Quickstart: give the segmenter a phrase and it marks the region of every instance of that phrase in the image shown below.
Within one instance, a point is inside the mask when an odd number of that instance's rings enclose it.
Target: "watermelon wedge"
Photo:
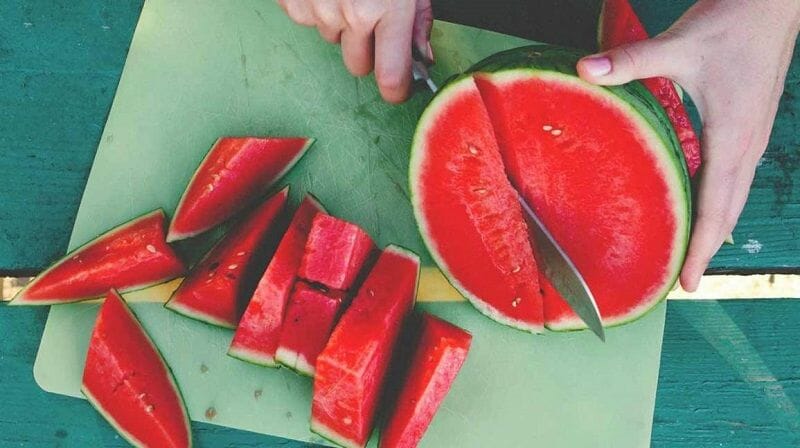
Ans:
[[[328,288],[339,290],[348,290],[356,280],[364,265],[375,251],[376,247],[369,235],[356,225],[320,212],[314,219],[306,244],[305,252],[299,269],[298,276],[312,282],[320,283]]]
[[[248,289],[249,281],[255,275],[261,275],[263,267],[267,263],[263,259],[265,246],[269,246],[272,237],[271,233],[279,229],[280,219],[288,197],[288,187],[269,198],[217,243],[181,284],[165,305],[169,309],[189,317],[215,325],[230,328],[236,327],[253,291]]]
[[[405,377],[405,381],[398,395],[393,408],[382,431],[379,448],[412,448],[418,445],[466,359],[471,343],[472,336],[465,330],[429,314],[424,313],[421,318],[420,330],[414,355]]]
[[[346,296],[344,292],[333,290],[325,291],[314,287],[302,281],[298,281],[295,286],[287,308],[276,356],[276,360],[282,364],[304,375],[314,377],[316,360],[326,344],[342,309],[345,305]]]
[[[194,174],[180,200],[169,228],[167,240],[171,242],[195,236],[220,224],[251,204],[295,165],[313,143],[315,139],[303,138],[289,138],[225,137],[219,139],[209,151]]]
[[[276,366],[275,357],[279,342],[285,310],[304,251],[306,241],[314,217],[325,209],[311,196],[306,196],[295,213],[269,264],[259,282],[235,332],[228,354],[233,357],[264,366]]]
[[[451,282],[478,310],[497,321],[526,331],[537,332],[543,330],[543,307],[537,279],[536,264],[529,241],[528,231],[516,193],[507,178],[489,117],[476,84],[471,76],[463,76],[446,85],[434,98],[421,116],[412,145],[410,176],[413,207],[420,231],[433,258]]]
[[[502,323],[519,326],[519,306],[510,308],[508,285],[537,285],[527,298],[540,301],[527,313],[541,312],[548,329],[567,330],[586,327],[537,270],[535,262],[503,271],[507,261],[530,245],[519,236],[509,250],[480,245],[489,238],[511,234],[506,228],[524,229],[524,222],[516,210],[513,188],[518,189],[580,270],[597,300],[604,325],[616,325],[635,319],[658,303],[675,283],[687,246],[690,222],[689,182],[680,146],[668,117],[655,99],[639,82],[609,88],[590,85],[577,77],[574,66],[583,54],[563,48],[541,45],[510,50],[490,57],[471,68],[470,76],[462,76],[444,87],[423,113],[413,141],[410,173],[413,204],[421,232],[434,258],[451,281],[487,314]],[[463,176],[465,171],[456,161],[479,154],[493,143],[500,155],[487,163],[506,176]],[[467,193],[476,189],[474,179],[481,179],[481,191],[507,191],[502,199],[490,198],[484,208],[494,213],[468,213],[463,210],[475,210],[482,201]],[[485,119],[491,122],[477,154],[474,133],[479,126],[463,117],[483,107]],[[475,287],[493,273],[494,282]]]
[[[94,408],[131,444],[138,447],[190,447],[192,443],[188,415],[180,392],[169,367],[130,309],[116,291],[110,290],[100,310],[91,337],[82,379],[81,390]]]
[[[653,94],[664,109],[677,134],[691,177],[695,174],[701,163],[700,144],[680,95],[672,81],[662,77],[656,77],[642,80],[643,85]],[[621,45],[648,39],[648,34],[628,0],[604,0],[601,11],[598,30],[598,42],[600,49],[604,51]]]
[[[371,433],[376,409],[385,379],[389,362],[402,325],[413,306],[419,274],[419,259],[415,254],[396,246],[388,246],[382,253],[364,281],[352,303],[342,316],[323,351],[317,359],[311,413],[311,430],[336,443],[346,447],[364,447]]]
[[[18,293],[10,305],[49,305],[67,303],[102,297],[112,287],[124,292],[143,288],[181,276],[185,270],[183,263],[164,239],[165,229],[163,211],[159,209],[141,216],[106,232],[67,255],[43,272]]]

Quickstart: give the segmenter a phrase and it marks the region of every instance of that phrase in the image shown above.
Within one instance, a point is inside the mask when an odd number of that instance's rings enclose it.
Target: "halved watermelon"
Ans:
[[[355,224],[342,220],[320,212],[314,219],[306,244],[305,252],[299,269],[298,276],[312,282],[320,283],[329,289],[346,290],[352,286],[365,264],[376,249],[375,245],[369,235]]]
[[[379,448],[412,448],[418,445],[454,381],[466,358],[470,348],[472,336],[463,329],[429,314],[424,313],[421,318],[420,328],[415,351],[401,388],[384,428],[381,433]]]
[[[382,253],[364,281],[351,305],[341,318],[325,348],[317,360],[311,414],[311,430],[336,443],[346,447],[364,447],[372,430],[376,409],[385,379],[389,362],[403,322],[413,307],[419,274],[419,259],[415,254],[396,246],[389,246]]]
[[[88,400],[113,427],[131,444],[138,447],[190,447],[192,443],[188,415],[180,392],[169,367],[130,309],[116,291],[110,290],[100,310],[91,337],[83,374],[81,389]]]
[[[665,110],[676,132],[686,159],[690,175],[693,176],[701,164],[700,144],[682,100],[673,82],[667,78],[657,77],[642,80],[642,82],[655,97]],[[598,42],[600,49],[604,51],[621,45],[648,39],[649,35],[628,0],[605,0],[602,7],[598,27]]]
[[[278,225],[288,197],[288,186],[259,206],[238,225],[231,229],[225,237],[217,243],[181,284],[164,306],[186,316],[212,324],[228,328],[235,328],[247,304],[246,300],[251,297],[252,291],[247,289],[249,279],[262,274],[266,260],[262,259],[264,250],[276,235],[271,235]]]
[[[324,291],[299,280],[295,285],[287,309],[281,332],[279,344],[276,355],[276,360],[282,364],[293,369],[299,373],[314,377],[316,360],[324,348],[327,342],[346,300],[345,292],[334,290]]]
[[[293,167],[313,143],[314,139],[305,138],[245,137],[225,137],[219,139],[209,151],[194,174],[182,196],[170,225],[167,241],[175,241],[194,236],[210,229],[225,221],[249,205]]]
[[[102,297],[111,287],[122,291],[131,291],[167,281],[180,276],[186,271],[182,262],[165,240],[164,212],[160,209],[146,214],[110,230],[68,254],[38,276],[15,296],[10,305],[47,305],[67,303]]]
[[[275,357],[279,342],[285,310],[304,251],[306,241],[314,216],[325,210],[312,196],[306,196],[295,213],[271,260],[258,284],[237,328],[228,354],[239,359],[266,366],[276,366]]]

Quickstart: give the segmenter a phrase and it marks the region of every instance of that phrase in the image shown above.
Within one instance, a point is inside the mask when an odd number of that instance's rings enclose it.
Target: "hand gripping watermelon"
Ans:
[[[643,79],[642,82],[655,97],[665,110],[676,132],[688,165],[690,175],[694,176],[701,163],[700,143],[695,133],[690,119],[680,96],[675,86],[671,80],[661,77]],[[643,25],[628,0],[605,0],[601,10],[598,33],[598,43],[601,50],[605,51],[621,45],[648,39],[649,37]]]
[[[68,254],[38,276],[15,296],[10,305],[46,305],[67,303],[102,297],[111,287],[125,292],[164,282],[183,275],[185,269],[183,263],[164,239],[165,229],[163,211],[159,209],[144,215],[109,231]]]
[[[405,375],[404,382],[396,399],[393,408],[381,433],[379,448],[412,448],[418,445],[466,359],[471,343],[472,336],[465,330],[429,314],[424,313],[421,318],[420,328],[414,353],[411,363]]]
[[[506,288],[524,280],[512,275],[527,269],[508,262],[507,249],[494,243],[498,236],[525,225],[509,198],[490,202],[494,213],[476,214],[478,200],[468,192],[507,190],[506,179],[482,177],[479,189],[462,174],[487,145],[475,146],[474,122],[454,118],[478,107],[474,99],[477,91],[489,120],[502,159],[495,162],[527,200],[582,273],[595,296],[605,325],[624,323],[643,314],[665,296],[676,280],[687,245],[690,217],[688,177],[678,141],[667,116],[650,93],[638,82],[611,88],[593,86],[577,78],[574,65],[582,55],[571,50],[540,45],[501,52],[475,65],[470,75],[458,78],[443,88],[424,112],[414,138],[410,173],[414,208],[423,236],[435,260],[457,288],[480,309],[502,323],[515,322],[514,312],[522,305]],[[585,327],[542,276],[545,325],[558,330]],[[482,284],[489,274],[498,279],[491,284]],[[542,300],[538,286],[530,299]],[[529,275],[527,284],[536,285],[536,274]],[[501,308],[516,303],[517,308]]]
[[[170,225],[167,241],[175,241],[194,236],[210,229],[230,218],[249,205],[293,167],[313,143],[314,139],[302,138],[283,138],[225,137],[219,139],[209,151],[194,174],[183,194]]]
[[[81,389],[89,401],[112,426],[131,444],[138,447],[190,447],[192,443],[187,412],[177,385],[168,366],[134,315],[116,291],[110,290],[100,310],[91,336],[83,374]]]
[[[218,242],[180,285],[165,306],[170,309],[186,316],[212,324],[228,328],[236,328],[253,290],[246,290],[250,279],[261,274],[265,263],[262,259],[264,247],[274,235],[270,235],[279,223],[288,195],[288,186],[274,195],[258,207],[240,223],[231,229],[223,239]]]
[[[419,259],[415,254],[395,246],[388,246],[382,253],[364,281],[351,305],[345,312],[317,361],[311,412],[311,430],[345,447],[364,447],[372,430],[376,408],[385,380],[388,366],[403,323],[413,307],[419,273]]]
[[[279,342],[283,320],[288,299],[296,278],[314,216],[325,210],[312,196],[306,196],[295,213],[271,260],[258,284],[238,326],[228,353],[232,356],[253,363],[272,367],[276,366],[275,357]]]

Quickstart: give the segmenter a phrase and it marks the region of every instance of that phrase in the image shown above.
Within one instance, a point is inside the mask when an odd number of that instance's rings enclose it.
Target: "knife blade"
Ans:
[[[418,56],[416,51],[414,51],[412,61],[412,77],[414,81],[424,81],[427,86],[434,94],[438,91],[438,87],[430,77],[428,71],[427,64]]]
[[[556,289],[568,303],[572,309],[601,340],[605,342],[605,335],[597,304],[586,282],[569,257],[559,245],[523,197],[517,192],[518,199],[528,219],[529,225],[543,269],[545,275]]]

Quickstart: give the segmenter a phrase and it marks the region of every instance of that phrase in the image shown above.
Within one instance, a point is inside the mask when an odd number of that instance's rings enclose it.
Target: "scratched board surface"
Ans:
[[[371,79],[352,79],[342,67],[339,50],[324,43],[312,30],[291,25],[274,2],[243,0],[239,2],[152,0],[145,5],[80,208],[70,244],[73,248],[111,226],[159,206],[171,212],[198,162],[218,135],[311,135],[319,140],[285,181],[292,185],[295,200],[303,191],[313,191],[332,213],[363,225],[382,246],[392,241],[419,251],[429,263],[414,225],[407,194],[408,149],[414,125],[430,94],[423,92],[401,107],[382,103]],[[533,336],[492,323],[464,303],[427,303],[422,306],[469,329],[475,336],[474,350],[425,439],[426,446],[489,446],[499,440],[510,446],[537,444],[556,446],[642,446],[649,443],[665,309],[664,304],[635,324],[609,330],[605,345],[586,332]],[[321,441],[308,431],[311,382],[290,372],[257,367],[224,356],[232,334],[166,311],[157,303],[134,303],[134,308],[170,363],[183,390],[192,419],[306,441]],[[34,370],[37,382],[48,391],[77,396],[86,345],[97,308],[96,303],[52,307]],[[438,63],[433,76],[440,81],[494,51],[520,45],[524,40],[455,25],[437,22],[432,36]]]

